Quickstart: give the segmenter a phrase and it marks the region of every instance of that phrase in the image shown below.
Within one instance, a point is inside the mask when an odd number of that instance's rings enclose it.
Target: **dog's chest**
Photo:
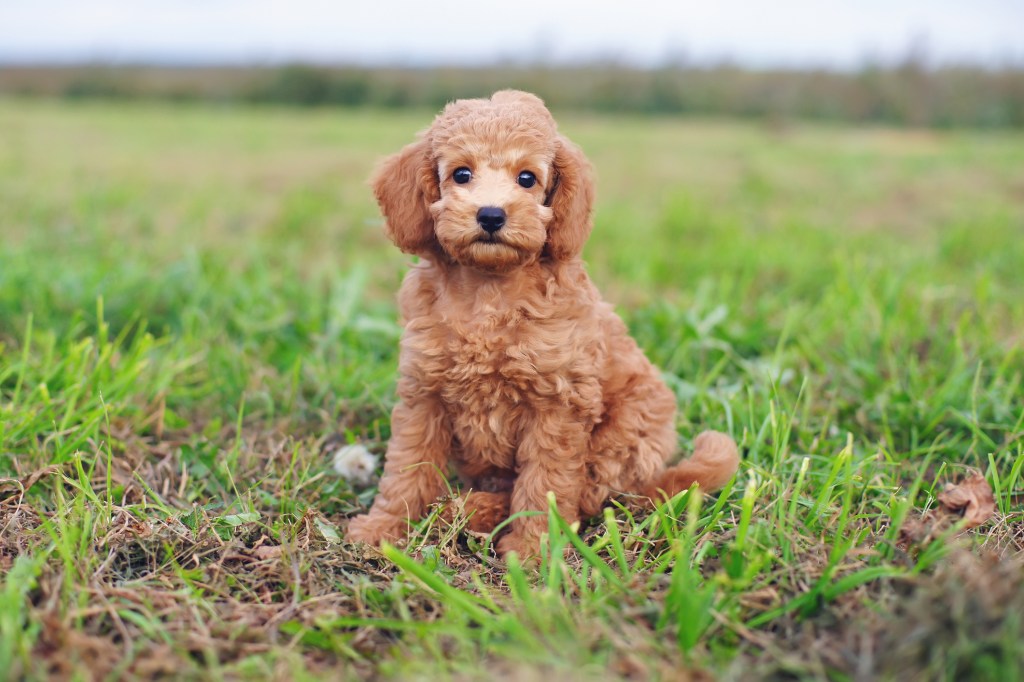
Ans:
[[[446,352],[440,379],[440,391],[461,441],[480,442],[489,441],[500,446],[513,447],[523,417],[536,403],[544,381],[543,372],[532,360],[537,356],[532,343],[533,325],[515,316],[495,316],[445,325],[443,340]]]
[[[570,332],[566,324],[548,320],[534,320],[516,310],[502,314],[487,314],[474,318],[448,319],[436,324],[426,333],[421,346],[421,363],[419,369],[426,384],[434,387],[446,407],[456,439],[467,457],[484,458],[498,466],[510,468],[524,427],[536,412],[567,401],[566,395],[572,392],[572,382],[569,377],[571,364],[565,338]]]
[[[502,403],[516,404],[550,398],[559,392],[559,387],[569,389],[565,382],[572,363],[570,344],[571,324],[554,320],[535,320],[520,312],[514,310],[503,314],[484,315],[476,319],[463,319],[442,323],[435,336],[436,347],[444,349],[438,368],[443,376],[443,392],[446,402],[464,404],[471,395],[479,402],[496,406]]]
[[[441,395],[451,420],[454,434],[465,455],[475,458],[483,457],[500,467],[511,468],[522,427],[531,407],[530,383],[508,358],[499,338],[472,337],[450,347],[451,357],[441,384]]]

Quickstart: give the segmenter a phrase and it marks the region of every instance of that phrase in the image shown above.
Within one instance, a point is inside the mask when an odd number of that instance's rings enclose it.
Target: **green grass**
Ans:
[[[1024,135],[822,127],[769,128],[713,121],[560,117],[562,128],[589,153],[600,180],[595,232],[585,251],[591,272],[678,395],[680,446],[706,427],[731,432],[745,458],[735,483],[716,496],[682,495],[650,514],[622,499],[578,528],[552,515],[544,560],[536,571],[495,561],[489,538],[462,534],[431,516],[405,548],[376,551],[345,543],[345,522],[374,496],[332,476],[326,444],[353,439],[383,453],[389,433],[398,333],[393,297],[408,259],[387,243],[365,179],[376,159],[407,142],[432,114],[89,104],[0,99],[0,543],[0,669],[15,677],[299,678],[339,675],[437,679],[631,678],[814,679],[1016,679],[1024,668],[1024,481],[1024,276]],[[973,466],[994,488],[998,512],[988,524],[968,532],[935,510],[935,493]]]

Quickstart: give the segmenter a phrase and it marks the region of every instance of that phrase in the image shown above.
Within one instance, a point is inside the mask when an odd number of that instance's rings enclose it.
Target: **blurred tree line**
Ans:
[[[498,88],[519,88],[538,93],[553,109],[667,115],[722,115],[782,122],[791,119],[880,123],[899,126],[1024,128],[1024,68],[963,66],[927,67],[921,59],[909,58],[896,65],[866,65],[855,71],[807,70],[753,70],[731,65],[703,66],[675,65],[652,69],[633,68],[612,63],[577,67],[371,68],[294,64],[277,67],[160,67],[148,66],[0,67],[0,93],[78,98],[151,98],[181,100],[236,101],[302,106],[407,107],[438,109],[451,99],[486,95]]]

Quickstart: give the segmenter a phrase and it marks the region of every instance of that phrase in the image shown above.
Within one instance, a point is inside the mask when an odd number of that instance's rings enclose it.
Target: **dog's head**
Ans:
[[[555,122],[539,97],[523,92],[502,90],[488,99],[460,100],[449,104],[420,139],[384,161],[372,179],[373,190],[386,220],[386,233],[401,250],[445,263],[455,263],[491,272],[506,272],[541,258],[568,260],[578,257],[591,228],[592,185],[589,166],[581,151],[557,131]]]

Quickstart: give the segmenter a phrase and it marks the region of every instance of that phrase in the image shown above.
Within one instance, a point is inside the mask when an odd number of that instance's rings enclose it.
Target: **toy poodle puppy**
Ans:
[[[514,513],[547,510],[547,492],[553,491],[559,512],[568,522],[597,514],[611,494],[632,493],[656,499],[697,485],[706,490],[722,487],[735,473],[739,458],[732,438],[710,430],[697,436],[692,457],[672,467],[665,466],[677,448],[676,399],[587,276],[580,253],[592,227],[593,186],[588,163],[580,150],[557,131],[555,122],[539,97],[523,92],[501,90],[489,99],[460,100],[449,104],[420,139],[384,161],[371,181],[385,220],[386,235],[402,250],[420,257],[405,278],[398,297],[405,330],[401,342],[397,404],[392,414],[392,432],[378,494],[369,512],[352,520],[347,530],[349,540],[373,543],[398,540],[448,488],[446,475],[452,467],[470,494],[464,500],[472,528],[488,531]],[[515,517],[498,543],[498,553],[537,556],[547,522],[545,513]]]

